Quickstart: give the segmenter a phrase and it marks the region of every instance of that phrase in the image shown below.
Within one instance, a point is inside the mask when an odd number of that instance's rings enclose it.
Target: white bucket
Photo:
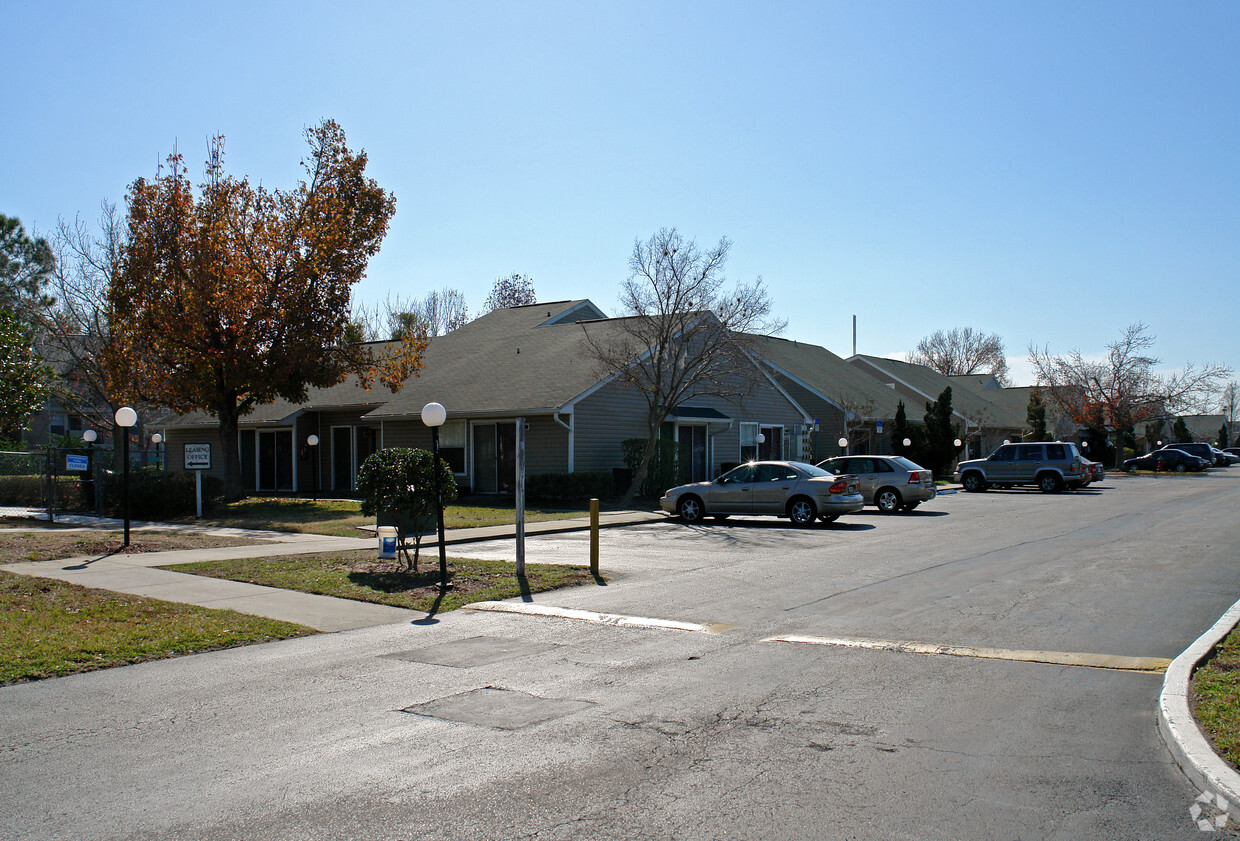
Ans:
[[[397,550],[397,528],[390,526],[378,526],[377,531],[379,543],[378,559],[395,559]]]

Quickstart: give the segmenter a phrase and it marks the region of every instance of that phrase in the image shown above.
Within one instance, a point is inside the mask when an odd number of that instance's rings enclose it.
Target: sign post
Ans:
[[[197,518],[202,519],[203,513],[202,471],[211,469],[211,445],[207,443],[185,443],[184,448],[184,469],[195,471],[196,501]]]

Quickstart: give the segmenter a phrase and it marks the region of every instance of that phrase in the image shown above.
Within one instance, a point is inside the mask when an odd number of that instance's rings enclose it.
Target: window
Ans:
[[[466,470],[467,421],[463,420],[447,421],[440,429],[440,457],[449,464],[454,474],[464,474]]]
[[[759,425],[755,423],[741,422],[740,427],[740,458],[742,462],[755,461],[758,457],[758,447],[757,438]]]
[[[1017,459],[1023,461],[1037,461],[1042,460],[1042,445],[1019,445]]]
[[[756,468],[750,465],[742,465],[724,474],[720,480],[721,484],[739,484],[752,482],[754,479]]]
[[[1067,457],[1064,451],[1064,446],[1061,444],[1048,444],[1046,447],[1048,460],[1062,460]]]
[[[1017,449],[1015,445],[1004,445],[995,451],[991,458],[992,460],[1001,461],[1011,461],[1016,459]]]
[[[757,467],[756,481],[761,482],[778,482],[788,480],[794,480],[798,478],[796,472],[789,467],[783,465],[771,464],[764,464]]]

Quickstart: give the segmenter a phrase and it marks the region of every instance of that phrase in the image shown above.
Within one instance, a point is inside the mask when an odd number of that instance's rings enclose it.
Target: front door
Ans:
[[[516,435],[515,422],[477,424],[473,425],[473,481],[472,486],[477,493],[512,493],[515,489],[516,457]]]
[[[708,480],[707,435],[706,426],[681,426],[678,433],[683,452],[687,451],[688,459],[682,479],[683,482],[695,482]]]

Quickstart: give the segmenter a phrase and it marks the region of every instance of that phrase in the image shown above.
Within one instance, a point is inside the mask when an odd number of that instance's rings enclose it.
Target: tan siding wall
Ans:
[[[646,438],[646,401],[630,387],[620,383],[610,383],[575,406],[575,470],[580,471],[606,470],[625,467],[621,442],[630,438]],[[721,464],[740,461],[740,422],[758,422],[765,425],[779,425],[787,428],[789,435],[794,427],[803,423],[802,415],[786,397],[773,387],[763,384],[750,396],[739,402],[705,396],[692,399],[687,405],[697,408],[712,408],[733,419],[731,427],[711,437],[711,475],[718,474]],[[716,422],[707,427],[711,433],[721,429],[726,422]]]

